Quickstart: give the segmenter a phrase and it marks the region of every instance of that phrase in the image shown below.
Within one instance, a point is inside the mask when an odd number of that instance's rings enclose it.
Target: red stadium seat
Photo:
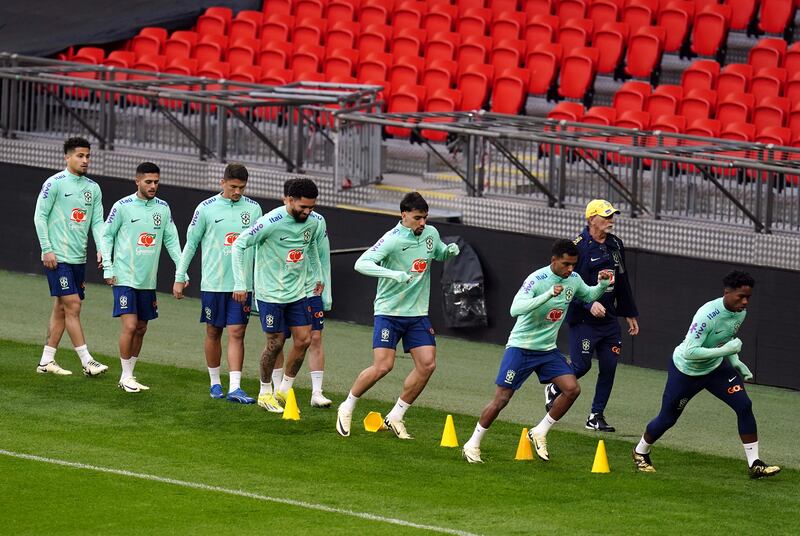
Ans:
[[[457,25],[458,31],[462,36],[473,35],[481,36],[486,35],[492,20],[492,11],[487,8],[469,8],[460,14]]]
[[[716,61],[704,60],[696,60],[681,74],[681,84],[685,92],[697,88],[701,88],[710,89],[716,87],[716,80],[720,72],[720,65]]]
[[[288,67],[293,49],[292,44],[284,41],[273,41],[264,45],[259,53],[258,64],[265,73],[271,69],[276,68],[284,69]]]
[[[276,14],[291,15],[291,10],[292,4],[291,0],[264,0],[263,5],[262,12],[268,16],[272,14]]]
[[[209,8],[206,12],[197,19],[196,30],[199,35],[207,35],[211,34],[220,35],[227,35],[227,27],[231,19],[223,16],[215,12],[209,13],[212,8]]]
[[[189,58],[192,54],[193,50],[197,43],[198,39],[196,32],[182,31],[175,31],[166,41],[164,45],[164,54],[168,60],[174,58]]]
[[[482,109],[486,102],[488,95],[490,85],[493,79],[493,68],[489,65],[479,65],[476,64],[467,66],[463,72],[458,76],[457,87],[462,93],[462,99],[460,109],[468,111]]]
[[[717,78],[716,87],[719,99],[723,100],[725,96],[731,93],[735,93],[748,92],[750,85],[750,81],[752,78],[753,70],[752,66],[745,64],[728,64],[720,72]]]
[[[329,23],[342,22],[351,22],[356,20],[356,15],[358,2],[356,2],[345,0],[329,0],[326,11],[326,17]]]
[[[755,9],[760,0],[725,0],[725,3],[731,7],[732,11],[732,15],[730,21],[730,29],[740,31],[748,30],[754,15]]]
[[[359,55],[358,51],[354,49],[342,48],[332,49],[328,48],[326,54],[323,64],[323,73],[329,78],[336,76],[351,76],[355,73]]]
[[[711,118],[716,108],[717,96],[716,91],[710,89],[700,88],[696,88],[687,91],[681,101],[679,108],[680,114],[693,119],[702,118]]]
[[[628,40],[628,25],[623,22],[606,22],[600,30],[596,29],[592,38],[593,47],[603,51],[597,64],[597,72],[601,74],[614,74],[622,59],[625,48],[625,44]]]
[[[759,13],[758,29],[769,34],[783,34],[790,23],[795,10],[793,2],[785,0],[761,0],[761,5]]]
[[[326,48],[355,48],[360,29],[357,22],[340,20],[333,23],[328,29],[325,38]]]
[[[228,61],[232,66],[245,65],[254,65],[257,61],[260,49],[260,43],[257,38],[239,37],[233,42],[232,46],[228,48],[227,57]]]
[[[650,78],[654,70],[660,65],[663,48],[663,44],[665,33],[664,29],[659,27],[645,27],[640,29],[630,37],[626,59],[625,72],[629,75],[635,78]]]
[[[645,110],[651,114],[651,117],[658,117],[664,115],[673,115],[677,113],[679,104],[683,96],[683,88],[678,85],[673,85],[663,84],[656,87],[647,99],[647,104]]]
[[[449,32],[439,32],[432,35],[427,41],[425,51],[425,57],[428,59],[442,59],[451,60],[455,58],[457,48],[460,43],[460,37],[458,34]]]
[[[800,72],[796,72],[789,80],[787,80],[784,92],[784,96],[788,98],[793,106],[800,103]]]
[[[628,3],[623,8],[622,21],[628,24],[633,30],[650,26],[652,21],[654,18],[654,12],[648,5],[636,3]]]
[[[406,0],[396,5],[392,15],[392,24],[395,29],[402,29],[407,28],[418,29],[422,29],[424,15],[427,11],[427,6],[424,2],[410,1]]]
[[[388,113],[411,113],[420,111],[425,98],[425,89],[421,86],[410,86],[406,85],[396,89],[390,97],[388,109]],[[395,137],[409,137],[411,131],[405,128],[388,126],[385,131]]]
[[[559,0],[556,5],[556,14],[561,22],[564,23],[572,19],[583,19],[586,14],[586,2],[583,0]]]
[[[403,56],[396,59],[389,71],[389,81],[392,87],[398,87],[406,85],[417,85],[421,81],[422,71],[424,68],[424,60],[415,56]]]
[[[592,20],[596,29],[607,23],[616,23],[620,16],[620,9],[617,3],[612,0],[592,0],[589,5],[586,17]]]
[[[238,13],[235,18],[231,21],[228,33],[231,42],[235,42],[236,39],[241,37],[254,38],[258,38],[264,17],[260,11],[243,10]]]
[[[550,14],[554,12],[553,5],[553,0],[521,0],[522,6],[522,11],[526,13],[529,16],[541,14]]]
[[[429,94],[438,89],[449,89],[453,84],[458,65],[455,61],[450,60],[436,59],[437,60],[428,61],[425,69],[422,75],[422,83],[428,90]]]
[[[576,122],[580,122],[584,121],[584,106],[578,103],[567,101],[562,101],[557,104],[547,113],[547,119],[558,121]]]
[[[491,111],[496,113],[517,114],[520,112],[525,102],[525,98],[527,94],[528,73],[526,70],[517,68],[508,68],[498,74],[495,79],[492,91]]]
[[[491,38],[483,36],[470,35],[464,38],[457,51],[457,60],[461,65],[480,64],[486,63],[488,59],[488,53],[492,47]]]
[[[733,92],[721,97],[716,110],[716,117],[724,125],[741,122],[750,122],[753,108],[755,104],[755,99],[752,94],[740,92]]]
[[[105,58],[105,52],[102,48],[94,47],[82,47],[76,52],[71,61],[73,61],[90,64],[101,64]]]
[[[785,69],[773,67],[765,67],[756,71],[751,80],[750,91],[758,100],[766,96],[779,96],[783,94],[783,89],[786,82],[787,74]]]
[[[522,38],[526,23],[526,18],[524,13],[513,11],[509,11],[496,14],[491,26],[491,36],[497,41],[504,39],[509,39],[516,40]]]
[[[320,45],[323,40],[323,36],[326,32],[327,28],[325,19],[308,17],[303,19],[297,19],[298,21],[294,27],[292,41],[295,47],[306,44],[311,45]]]
[[[525,41],[513,39],[502,39],[494,45],[491,55],[491,59],[490,63],[495,67],[495,71],[499,73],[505,69],[519,67],[525,58]]]
[[[678,134],[683,133],[686,127],[686,118],[681,115],[670,115],[652,116],[650,117],[654,117],[649,126],[649,130],[674,133]],[[677,140],[673,140],[672,144],[677,145]]]
[[[623,84],[619,90],[613,95],[613,106],[619,114],[626,111],[640,111],[644,110],[645,104],[652,91],[650,84],[638,81],[630,81]]]
[[[589,108],[580,120],[582,122],[596,125],[609,126],[613,125],[617,115],[617,111],[615,108],[606,106],[594,106]]]
[[[518,10],[518,0],[488,0],[488,5],[495,13],[510,12]]]
[[[260,33],[262,43],[266,43],[272,41],[282,41],[289,42],[291,37],[291,32],[295,23],[294,17],[288,14],[276,13],[267,14],[262,24]]]
[[[784,146],[789,146],[792,137],[791,130],[785,127],[769,125],[759,129],[757,124],[756,127],[757,134],[754,141],[757,143],[770,144]],[[773,160],[780,160],[782,159],[780,155],[773,155]],[[764,155],[765,159],[768,158],[768,155]]]
[[[459,108],[462,96],[460,91],[449,89],[439,89],[432,93],[428,88],[428,96],[425,102],[424,110],[430,112],[453,112]],[[432,141],[444,142],[447,138],[447,133],[441,131],[424,129],[420,132],[422,136]],[[450,118],[430,118],[422,120],[424,122],[453,122]]]
[[[781,97],[767,96],[761,99],[757,99],[752,116],[752,122],[756,127],[757,132],[761,132],[763,128],[770,126],[783,126],[788,119],[790,108],[790,104],[788,99]]]
[[[681,50],[686,40],[692,20],[693,8],[693,3],[681,0],[672,0],[658,13],[658,25],[666,30],[666,37],[664,43],[664,49],[666,52],[677,53]]]
[[[131,42],[131,50],[138,57],[145,54],[160,54],[162,49],[162,43],[154,37],[146,35],[136,35]]]
[[[291,56],[290,65],[296,76],[308,73],[316,73],[320,72],[323,58],[325,54],[325,50],[322,46],[313,44],[302,44],[297,46]]]
[[[727,40],[728,22],[731,17],[731,8],[726,5],[714,5],[705,7],[704,9],[695,15],[692,37],[691,48],[692,52],[701,56],[715,56],[723,43]]]
[[[418,28],[408,27],[396,30],[391,43],[391,52],[395,57],[404,56],[417,56],[421,55],[427,36],[426,31]]]
[[[562,45],[564,56],[568,55],[573,50],[579,47],[584,47],[588,45],[593,31],[593,22],[588,19],[570,19],[562,24],[558,31],[558,43]]]
[[[778,67],[782,66],[784,57],[787,51],[787,42],[781,39],[766,38],[759,41],[748,53],[748,64],[752,65],[755,72],[764,67]]]
[[[722,127],[720,120],[710,119],[704,119],[700,118],[692,121],[686,129],[684,133],[687,135],[699,136],[703,136],[711,138],[719,138]]]
[[[599,50],[593,48],[583,47],[574,50],[562,60],[561,69],[559,80],[558,94],[563,97],[580,99],[584,97],[587,91],[591,89],[594,81],[595,69],[599,55]]]
[[[438,3],[430,6],[428,12],[425,14],[423,24],[425,30],[431,35],[440,32],[452,32],[455,28],[455,22],[458,16],[458,8],[448,3]]]
[[[201,64],[208,61],[220,61],[223,57],[223,50],[227,49],[227,43],[221,44],[228,40],[224,36],[210,35],[201,36],[201,40],[195,47],[193,53],[193,57]]]
[[[529,49],[541,43],[554,42],[559,24],[558,18],[556,16],[544,14],[537,14],[527,20],[524,32],[524,37],[527,43]]]
[[[388,46],[391,39],[392,31],[391,27],[384,24],[370,24],[362,31],[358,38],[358,47],[359,51],[362,55],[374,52],[383,52],[388,50]]]
[[[391,2],[388,0],[377,0],[375,1],[365,2],[361,5],[358,16],[363,28],[372,24],[386,25],[389,19],[389,14],[391,11]]]
[[[360,82],[368,80],[388,80],[389,70],[393,61],[392,55],[384,52],[373,52],[365,54],[360,50],[360,59],[357,71],[357,77]]]
[[[528,92],[535,95],[546,96],[553,85],[558,73],[561,55],[561,49],[560,45],[549,43],[541,43],[527,54],[526,66],[530,73],[528,87]]]
[[[302,20],[305,18],[323,18],[324,6],[322,0],[294,0],[294,15],[297,20]]]
[[[800,42],[796,42],[787,48],[783,61],[782,67],[786,68],[790,78],[795,74],[800,72]]]
[[[750,142],[754,140],[756,131],[755,126],[749,123],[741,122],[736,122],[725,125],[723,124],[722,130],[720,133],[720,138],[729,140]]]

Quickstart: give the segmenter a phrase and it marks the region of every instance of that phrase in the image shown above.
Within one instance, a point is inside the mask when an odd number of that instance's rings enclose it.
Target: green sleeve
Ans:
[[[48,222],[48,218],[57,197],[58,191],[58,184],[56,181],[46,180],[37,199],[34,215],[34,223],[36,231],[40,244],[42,254],[53,252],[52,244],[49,237]]]
[[[696,336],[688,337],[684,348],[684,358],[687,360],[704,360],[724,357],[730,355],[730,351],[726,349],[724,345],[720,347],[707,348],[703,346],[709,334],[713,332],[717,320],[708,320],[705,311],[702,307],[696,314],[693,320],[693,324],[701,325],[704,321],[708,323],[706,329],[695,331]]]
[[[187,270],[205,233],[206,226],[204,213],[201,209],[201,204],[196,209],[186,233],[186,241],[178,264],[176,269],[175,282],[185,282],[187,279]]]
[[[382,277],[396,281],[402,276],[407,274],[398,270],[391,270],[380,265],[381,262],[392,253],[394,249],[395,241],[389,232],[385,235],[359,257],[354,267],[356,272],[373,277]]]
[[[164,243],[169,255],[177,267],[181,258],[181,251],[178,231],[171,214],[171,211],[168,207],[168,222],[165,228],[164,239]]]
[[[237,237],[232,246],[231,258],[234,281],[234,291],[243,291],[247,290],[247,277],[245,271],[246,266],[245,257],[246,250],[250,248],[266,241],[270,235],[274,226],[267,218],[262,216],[252,227]]]
[[[322,282],[324,286],[322,295],[323,309],[325,311],[331,310],[332,306],[331,272],[330,253],[330,245],[327,230],[326,222],[322,220],[316,234],[316,247],[319,258],[319,265],[322,278]]]
[[[110,279],[114,277],[113,264],[113,248],[116,235],[120,227],[123,218],[121,214],[121,206],[116,202],[112,207],[103,229],[103,233],[101,241],[101,250],[103,259],[104,275],[104,279]]]
[[[529,313],[541,306],[553,297],[552,291],[552,287],[537,295],[535,285],[524,284],[520,289],[513,299],[510,311],[511,316],[516,317]]]
[[[599,280],[597,285],[593,286],[588,286],[579,275],[575,274],[578,279],[578,286],[576,287],[575,294],[577,298],[586,303],[592,303],[601,297],[610,283],[610,279]]]
[[[103,233],[104,221],[103,214],[102,195],[99,187],[95,189],[93,200],[93,210],[91,228],[97,251],[101,252],[102,256],[101,246],[103,238]]]

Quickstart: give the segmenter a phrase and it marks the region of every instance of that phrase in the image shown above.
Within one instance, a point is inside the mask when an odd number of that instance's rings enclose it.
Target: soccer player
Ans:
[[[254,404],[255,400],[240,387],[244,354],[244,337],[249,318],[252,296],[253,251],[249,251],[245,263],[245,280],[248,293],[244,304],[233,300],[234,281],[231,260],[232,245],[236,238],[263,214],[258,203],[243,195],[248,179],[248,170],[241,164],[231,163],[226,166],[220,184],[222,192],[203,201],[197,206],[187,231],[186,241],[176,272],[173,294],[178,299],[182,299],[187,270],[199,244],[202,248],[201,315],[199,320],[207,325],[204,346],[206,362],[210,378],[210,397],[217,399],[225,398],[233,403]],[[229,375],[229,389],[226,397],[221,384],[220,371],[222,349],[221,342],[223,330],[228,327],[227,356]]]
[[[325,235],[319,220],[309,216],[316,205],[319,190],[312,180],[303,178],[291,181],[283,206],[274,209],[260,218],[234,241],[232,255],[234,283],[234,299],[242,304],[247,300],[247,293],[245,252],[255,245],[254,290],[263,330],[266,334],[266,343],[260,362],[261,387],[258,398],[258,405],[270,412],[283,413],[283,406],[275,396],[272,383],[272,373],[285,342],[284,328],[289,327],[294,344],[287,358],[286,374],[295,378],[311,340],[311,318],[306,293],[309,257],[319,263],[318,244]]]
[[[614,225],[614,215],[620,213],[607,200],[596,199],[587,204],[585,213],[587,225],[574,242],[578,246],[579,256],[575,272],[585,281],[596,282],[598,273],[603,270],[610,270],[614,272],[611,283],[601,297],[594,302],[573,301],[567,310],[566,321],[569,327],[570,355],[576,378],[580,379],[590,370],[592,355],[597,353],[599,368],[596,389],[590,412],[585,425],[587,429],[613,433],[616,429],[605,421],[604,412],[612,391],[617,363],[622,347],[621,332],[617,317],[625,317],[629,335],[634,336],[639,333],[638,313],[629,281],[625,261],[625,252],[622,241],[610,232]],[[560,390],[551,382],[545,388],[546,410],[550,409]]]
[[[42,253],[41,257],[45,270],[53,302],[45,345],[36,371],[43,374],[68,375],[73,373],[61,367],[55,360],[55,355],[65,328],[81,361],[84,375],[92,377],[106,372],[108,367],[92,358],[87,347],[80,319],[81,307],[84,296],[85,269],[88,234],[91,227],[97,250],[97,261],[99,266],[102,260],[101,249],[103,217],[102,197],[99,185],[86,176],[90,159],[90,143],[83,138],[75,137],[66,140],[63,145],[66,168],[45,181],[36,203],[34,222]]]
[[[400,202],[401,221],[355,262],[355,270],[365,275],[379,278],[374,306],[373,364],[358,375],[346,399],[338,408],[336,430],[341,436],[349,437],[353,410],[359,398],[392,369],[396,358],[396,346],[402,338],[404,351],[411,354],[415,367],[406,378],[401,395],[384,421],[384,426],[393,431],[399,439],[412,439],[405,426],[403,415],[421,393],[435,369],[436,346],[433,328],[428,318],[430,291],[430,264],[432,260],[443,261],[460,253],[457,244],[444,245],[435,227],[426,224],[429,210],[427,202],[418,192],[409,192]]]
[[[114,299],[113,316],[121,318],[121,330],[119,344],[122,372],[118,385],[125,392],[136,393],[150,388],[138,382],[134,374],[135,365],[142,348],[143,340],[149,321],[158,317],[156,294],[157,271],[162,242],[177,267],[181,253],[178,234],[169,206],[166,202],[156,197],[160,179],[160,170],[156,164],[146,161],[137,167],[135,176],[136,192],[117,201],[112,208],[107,218],[103,238],[104,277],[107,284],[112,285]]]
[[[323,216],[314,210],[308,217],[319,220],[320,229],[319,240],[317,244],[319,263],[316,256],[309,257],[306,290],[311,316],[311,341],[307,351],[312,385],[312,392],[310,402],[311,407],[324,408],[330,407],[332,401],[323,395],[324,359],[324,351],[322,343],[322,331],[324,327],[324,316],[326,311],[330,311],[332,304],[332,298],[330,270],[330,248],[326,222]],[[285,402],[286,395],[293,384],[295,378],[284,374],[282,369],[283,359],[282,354],[276,363],[276,367],[273,372],[273,380],[277,386],[276,398],[281,402]],[[290,179],[284,183],[284,196],[287,198],[290,184],[294,179]],[[285,337],[290,337],[291,333],[287,325],[284,332]]]
[[[723,278],[723,296],[706,303],[698,309],[682,343],[675,348],[669,366],[660,412],[648,425],[638,444],[633,450],[633,460],[638,472],[656,472],[650,457],[651,446],[668,430],[674,426],[687,404],[696,394],[705,389],[732,408],[737,415],[738,429],[748,463],[750,477],[754,479],[776,475],[781,467],[767,465],[759,457],[759,450],[756,421],[752,409],[752,403],[745,390],[743,380],[750,380],[753,376],[748,367],[740,361],[738,354],[743,344],[736,335],[746,316],[746,311],[755,283],[752,275],[741,271],[732,271]]]
[[[599,271],[597,285],[589,287],[574,270],[578,260],[578,248],[572,241],[560,239],[553,244],[551,263],[535,271],[526,278],[513,300],[510,311],[516,322],[510,334],[495,382],[497,386],[494,398],[484,409],[472,435],[463,448],[463,457],[470,463],[482,463],[480,446],[483,436],[505,406],[532,373],[536,372],[540,383],[552,382],[559,387],[561,394],[538,425],[530,429],[528,436],[540,460],[549,461],[546,437],[550,429],[569,409],[580,394],[580,388],[571,367],[556,346],[557,333],[564,320],[566,310],[573,300],[594,301],[604,293],[610,282],[611,271]]]

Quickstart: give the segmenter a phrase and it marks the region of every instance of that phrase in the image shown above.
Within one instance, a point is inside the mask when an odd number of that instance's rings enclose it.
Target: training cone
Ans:
[[[528,432],[528,428],[523,428],[520,437],[517,449],[516,451],[515,460],[533,460],[533,455],[530,442],[527,436]]]
[[[593,464],[591,471],[593,473],[611,473],[610,469],[605,446],[603,440],[599,440]]]
[[[440,444],[441,447],[458,447],[459,445],[457,438],[452,415],[448,414],[446,418],[445,426],[443,431],[442,438]]]
[[[290,388],[287,395],[283,413],[281,417],[285,420],[300,420],[300,414],[293,388]]]
[[[364,427],[367,432],[378,432],[383,428],[384,424],[382,415],[379,412],[371,411],[366,416],[363,421]]]

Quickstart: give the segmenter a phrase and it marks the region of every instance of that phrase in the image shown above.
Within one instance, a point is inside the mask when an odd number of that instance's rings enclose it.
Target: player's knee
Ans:
[[[747,416],[753,413],[752,406],[752,401],[749,397],[745,397],[738,402],[735,409],[738,415]]]
[[[222,337],[222,331],[211,327],[206,330],[206,335],[208,339],[215,342],[220,340]],[[229,331],[229,337],[234,337],[233,333]]]
[[[380,362],[374,364],[374,369],[376,373],[379,377],[382,377],[389,373],[393,368],[393,362]]]
[[[147,331],[147,323],[138,323],[135,328],[135,334],[138,336],[144,336]]]
[[[311,336],[310,334],[303,336],[304,335],[296,336],[293,334],[292,338],[293,344],[297,349],[303,352],[307,350],[311,343]]]
[[[422,362],[417,365],[417,368],[422,375],[428,376],[432,375],[436,368],[436,364],[435,360],[428,361]]]
[[[580,394],[581,390],[580,385],[576,382],[572,383],[560,388],[562,395],[569,399],[574,400],[578,398]]]

